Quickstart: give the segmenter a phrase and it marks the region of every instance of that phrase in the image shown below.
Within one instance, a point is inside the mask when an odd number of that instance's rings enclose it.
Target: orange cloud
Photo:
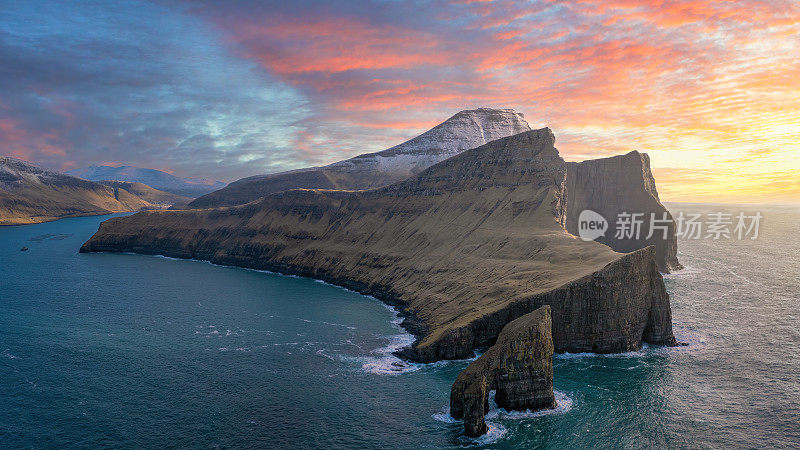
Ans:
[[[413,136],[460,109],[487,106],[516,108],[535,126],[550,125],[558,135],[558,147],[568,159],[605,156],[636,149],[650,153],[665,199],[790,198],[800,199],[796,187],[800,164],[800,121],[796,112],[800,99],[800,5],[793,1],[651,0],[544,0],[527,3],[508,1],[456,0],[409,6],[403,2],[374,4],[332,4],[315,8],[286,4],[269,11],[233,8],[219,3],[195,12],[218,26],[234,53],[257,63],[262,71],[306,95],[314,115],[297,124],[293,143],[302,160],[333,160],[383,148]],[[8,148],[20,154],[56,154],[64,151],[59,134],[69,129],[71,104],[52,104],[55,126],[34,137],[11,116],[0,124]]]

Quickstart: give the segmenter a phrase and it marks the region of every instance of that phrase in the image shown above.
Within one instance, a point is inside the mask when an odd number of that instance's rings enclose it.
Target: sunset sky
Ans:
[[[0,13],[0,153],[64,171],[93,164],[125,164],[166,170],[182,176],[201,176],[230,181],[246,176],[322,164],[389,147],[415,136],[460,110],[481,107],[513,108],[524,113],[532,127],[550,126],[557,137],[556,145],[566,160],[580,160],[636,150],[649,153],[662,200],[709,202],[800,202],[800,2],[785,0],[732,2],[707,0],[634,2],[625,0],[543,1],[341,1],[109,2],[4,0]]]

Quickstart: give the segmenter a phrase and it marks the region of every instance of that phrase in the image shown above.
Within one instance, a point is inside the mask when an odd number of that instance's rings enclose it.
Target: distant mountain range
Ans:
[[[358,190],[376,188],[406,179],[437,163],[467,150],[481,146],[491,141],[531,130],[523,115],[511,109],[478,108],[459,112],[440,124],[418,136],[381,152],[364,154],[325,166],[308,168],[273,174],[253,176],[236,181],[221,190],[202,196],[189,204],[190,208],[203,208],[244,204],[274,192],[297,188]]]
[[[194,198],[213,192],[226,186],[223,182],[200,178],[182,178],[159,170],[129,166],[121,166],[117,167],[102,165],[70,170],[66,174],[92,181],[110,180],[142,183],[160,191],[169,192],[177,195]]]
[[[157,190],[143,184],[106,181],[99,183],[45,169],[15,158],[0,157],[0,225],[14,225],[44,222],[66,217],[106,214],[116,212],[127,212],[148,209],[161,209],[176,205],[185,205],[190,199],[185,197]]]

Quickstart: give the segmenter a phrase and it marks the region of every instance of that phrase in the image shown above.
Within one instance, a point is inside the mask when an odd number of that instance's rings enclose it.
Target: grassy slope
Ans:
[[[565,166],[554,147],[552,135],[546,128],[495,142],[444,161],[410,180],[372,191],[295,190],[274,194],[254,203],[230,208],[182,211],[150,211],[103,223],[95,236],[85,244],[83,251],[131,251],[210,260],[219,263],[270,269],[319,278],[378,295],[384,299],[395,299],[427,327],[418,346],[424,348],[482,317],[595,272],[623,256],[601,244],[581,241],[566,232],[559,221]]]

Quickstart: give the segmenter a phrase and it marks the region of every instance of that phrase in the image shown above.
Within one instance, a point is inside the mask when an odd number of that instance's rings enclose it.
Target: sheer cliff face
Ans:
[[[596,240],[620,252],[629,252],[652,245],[656,250],[656,259],[659,269],[663,272],[669,272],[682,268],[677,259],[677,241],[673,219],[665,207],[660,203],[654,179],[651,173],[648,155],[634,151],[625,155],[567,164],[566,230],[575,235],[579,234],[579,215],[584,210],[591,210],[598,213],[608,221],[609,228],[605,235]],[[618,236],[621,226],[617,224],[618,216],[622,213],[642,214],[637,218],[643,221],[639,236]],[[650,237],[651,214],[658,221],[665,217],[668,221],[666,234],[656,228]]]
[[[269,194],[288,189],[335,189],[356,190],[377,188],[405,179],[443,160],[469,149],[475,148],[491,141],[531,130],[522,115],[510,109],[482,109],[462,111],[421,135],[389,149],[376,153],[365,154],[326,166],[247,178],[231,183],[228,187],[196,199],[189,206],[193,208],[203,208],[244,204]]]
[[[46,170],[23,161],[12,158],[0,157],[0,225],[13,225],[43,222],[65,217],[106,214],[113,212],[125,212],[170,205],[150,203],[151,199],[175,199],[177,196],[154,190],[142,185],[136,187],[128,186],[130,190],[117,186],[109,186]]]
[[[217,263],[272,270],[317,278],[363,292],[400,306],[409,316],[404,325],[420,337],[408,356],[421,361],[468,357],[475,348],[491,345],[508,322],[546,304],[551,306],[556,351],[612,352],[638,349],[642,341],[672,344],[669,301],[651,248],[624,255],[596,242],[584,242],[567,233],[562,224],[566,165],[553,145],[555,139],[548,128],[501,139],[450,158],[401,183],[370,191],[289,190],[273,194],[259,201],[235,207],[205,210],[147,212],[106,221],[81,250],[132,252],[208,260]]]
[[[246,178],[232,183],[227,187],[199,198],[189,203],[189,208],[203,208],[240,205],[273,193],[293,189],[318,189],[357,190],[377,188],[406,179],[437,163],[465,151],[498,139],[529,131],[529,126],[522,115],[509,109],[483,109],[460,112],[434,128],[406,142],[381,152],[362,155],[327,166]],[[669,224],[666,236],[659,231],[648,238],[651,213],[660,221],[665,213],[671,223],[673,218],[660,202],[650,169],[648,156],[634,151],[626,155],[567,164],[567,174],[561,202],[563,213],[560,220],[570,233],[578,237],[578,218],[582,210],[588,209],[600,214],[608,221],[610,228],[606,234],[597,240],[620,252],[629,252],[654,245],[659,270],[666,273],[682,268],[677,259],[677,242],[674,223]],[[644,222],[640,237],[617,238],[616,216],[623,212],[640,214]]]

